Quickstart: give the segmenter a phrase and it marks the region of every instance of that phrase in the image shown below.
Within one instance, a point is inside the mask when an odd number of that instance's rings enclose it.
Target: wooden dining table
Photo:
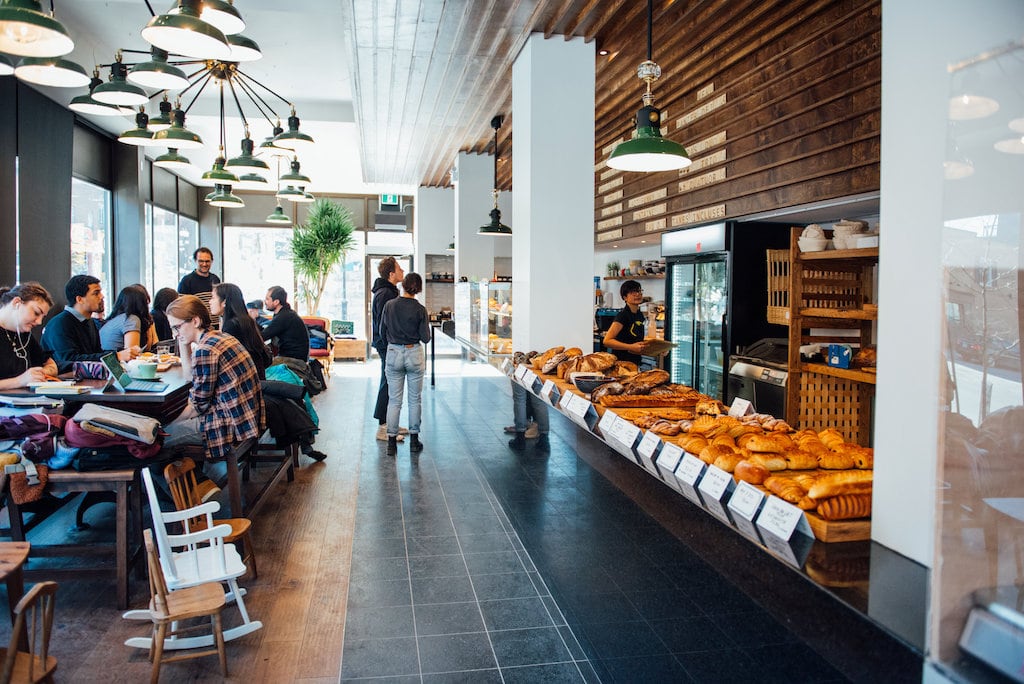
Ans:
[[[10,616],[12,627],[15,620],[14,610],[24,593],[24,577],[23,568],[30,552],[30,543],[21,541],[0,542],[0,579],[6,583]],[[27,635],[23,632],[19,639],[23,642],[20,647],[27,650]]]

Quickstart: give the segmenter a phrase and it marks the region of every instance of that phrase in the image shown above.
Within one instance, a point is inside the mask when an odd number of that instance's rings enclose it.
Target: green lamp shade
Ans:
[[[124,75],[124,66],[115,64],[112,68],[112,80],[97,86],[92,92],[94,99],[107,104],[132,107],[143,105],[148,102],[149,98],[145,91],[138,86],[127,82]]]
[[[99,116],[120,116],[124,113],[117,107],[99,102],[92,98],[91,94],[84,94],[74,97],[69,104],[69,109],[78,113]]]
[[[303,191],[291,186],[286,186],[286,187],[278,190],[275,196],[278,199],[287,199],[294,202],[301,201],[305,194]]]
[[[241,142],[242,154],[229,160],[225,166],[225,169],[237,174],[252,173],[269,173],[270,169],[268,164],[262,160],[257,158],[253,155],[254,143],[250,138],[246,137]]]
[[[84,68],[74,62],[58,57],[27,57],[22,59],[14,70],[15,76],[20,80],[38,85],[55,87],[76,88],[84,87],[90,85],[90,78]]]
[[[239,176],[239,181],[233,185],[235,190],[246,190],[257,191],[269,189],[269,182],[262,176],[255,173],[246,173]]]
[[[692,162],[682,145],[662,137],[659,128],[655,126],[643,126],[636,129],[635,137],[631,140],[620,143],[610,155],[607,163],[609,167],[625,171],[652,172],[680,169],[689,166]]]
[[[244,30],[246,25],[239,12],[230,3],[223,0],[203,0],[199,16],[202,20],[216,27],[226,35],[239,33]],[[166,13],[170,15],[180,14],[180,8],[177,4]]]
[[[447,251],[452,252],[456,250],[455,242],[453,241],[447,246]]]
[[[152,60],[136,64],[131,68],[126,77],[128,81],[136,85],[154,90],[183,90],[189,86],[189,82],[183,70],[167,62],[167,52],[154,47]]]
[[[295,115],[293,110],[292,114],[288,119],[288,130],[278,135],[274,139],[275,146],[285,148],[297,152],[301,152],[311,149],[315,144],[314,138],[304,133],[299,130],[300,123],[299,118]]]
[[[500,222],[501,215],[499,209],[495,208],[490,211],[491,222],[479,228],[478,235],[497,236],[511,236],[512,230],[509,226],[505,225]]]
[[[284,214],[282,206],[278,204],[272,214],[268,215],[265,222],[276,224],[291,224],[291,218]]]
[[[173,123],[169,128],[159,131],[154,134],[154,140],[170,148],[183,149],[197,149],[203,147],[203,142],[200,136],[184,127],[184,112],[177,108],[173,113]]]
[[[211,206],[225,208],[240,208],[245,206],[244,201],[236,195],[232,194],[230,186],[222,184],[217,184],[215,188],[214,192],[208,194],[205,199]]]
[[[0,52],[23,57],[55,57],[69,54],[74,48],[74,43],[61,23],[43,12],[37,0],[5,0],[0,6]]]
[[[228,42],[231,47],[231,54],[229,60],[233,62],[249,62],[261,59],[263,55],[257,43],[253,40],[240,34],[234,34],[232,35],[227,35]]]
[[[140,147],[161,145],[161,143],[153,141],[154,133],[148,130],[148,117],[143,110],[136,115],[136,128],[126,131],[119,136],[118,141],[127,144]]]
[[[159,107],[160,112],[158,116],[150,117],[147,129],[155,133],[170,127],[173,123],[172,116],[171,104],[165,94],[164,99],[160,102]]]
[[[152,18],[140,34],[149,43],[170,53],[201,59],[228,60],[232,51],[223,31],[201,19],[198,13],[199,0],[181,0],[178,5],[178,13],[159,15]]]
[[[225,161],[223,157],[218,157],[215,161],[212,168],[202,175],[202,180],[209,184],[228,186],[236,184],[239,180],[237,176],[224,168]]]
[[[186,157],[182,156],[176,148],[169,148],[166,153],[158,156],[154,161],[154,165],[171,170],[184,171],[191,168],[191,163]]]
[[[14,67],[12,62],[6,57],[0,54],[0,76],[5,76],[10,75],[14,73]]]
[[[315,197],[311,193],[307,192],[300,188],[299,189],[299,194],[289,196],[289,199],[294,203],[311,203],[315,201]]]
[[[279,180],[282,183],[302,188],[310,184],[312,179],[300,172],[300,164],[296,158],[290,164],[291,171],[281,176]]]

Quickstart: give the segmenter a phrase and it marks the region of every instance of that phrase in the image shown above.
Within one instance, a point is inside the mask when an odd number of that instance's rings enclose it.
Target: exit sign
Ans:
[[[387,205],[399,205],[399,195],[395,194],[380,194],[380,203],[382,206]]]

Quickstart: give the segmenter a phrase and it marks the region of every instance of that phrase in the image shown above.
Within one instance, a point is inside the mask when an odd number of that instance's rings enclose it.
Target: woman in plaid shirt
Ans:
[[[265,418],[258,371],[249,354],[240,342],[231,335],[212,329],[210,311],[197,296],[183,295],[167,306],[166,313],[172,330],[179,343],[179,350],[184,370],[192,375],[190,401],[181,415],[165,428],[169,435],[164,446],[187,443],[205,444],[208,458],[218,462],[227,457],[233,445],[250,437],[258,438],[264,430]]]

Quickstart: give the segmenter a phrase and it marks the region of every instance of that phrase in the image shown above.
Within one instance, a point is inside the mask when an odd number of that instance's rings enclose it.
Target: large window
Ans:
[[[91,275],[98,278],[105,293],[110,296],[112,283],[111,270],[111,194],[109,190],[76,178],[72,178],[71,224],[70,229],[71,275]]]
[[[145,277],[151,294],[164,287],[176,288],[181,278],[194,269],[193,253],[198,246],[198,222],[191,218],[180,215],[147,202],[146,209],[146,232],[144,248],[146,254]]]

